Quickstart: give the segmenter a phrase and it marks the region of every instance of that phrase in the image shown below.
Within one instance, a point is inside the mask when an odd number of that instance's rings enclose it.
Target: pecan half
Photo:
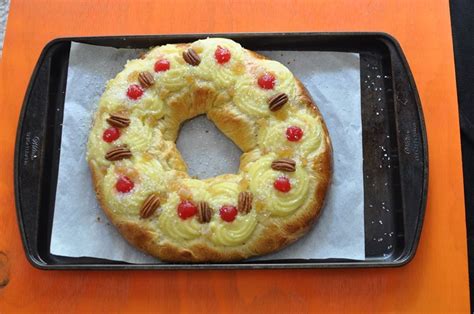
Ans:
[[[290,172],[294,172],[296,169],[296,165],[295,161],[285,158],[281,158],[283,159],[278,159],[273,161],[271,165],[271,168],[278,171]]]
[[[268,101],[270,111],[274,112],[279,110],[287,103],[289,99],[287,95],[284,93],[279,93],[269,98]]]
[[[106,159],[110,161],[115,161],[125,159],[129,159],[132,155],[131,151],[126,147],[120,146],[119,147],[115,147],[111,149],[106,153],[105,158]]]
[[[127,117],[123,115],[117,113],[115,114],[110,114],[110,117],[105,120],[111,125],[119,128],[123,128],[129,126],[130,122],[130,119]]]
[[[150,72],[146,71],[142,71],[144,72],[140,72],[138,76],[138,80],[140,84],[143,88],[147,88],[151,87],[154,83],[155,82],[153,76]]]
[[[157,209],[159,208],[160,204],[160,200],[158,195],[156,194],[152,194],[147,197],[147,198],[143,203],[142,207],[140,211],[140,217],[143,218],[147,218],[154,214]]]
[[[198,205],[198,221],[201,223],[209,223],[212,217],[213,211],[210,207],[208,203],[204,201],[200,201],[197,205]]]
[[[252,207],[253,195],[251,192],[240,192],[238,198],[238,205],[237,207],[238,211],[244,214],[245,214],[249,213]]]
[[[196,51],[191,48],[189,48],[189,49],[183,52],[183,59],[189,64],[193,66],[196,66],[200,64],[201,60],[199,56],[196,52]]]

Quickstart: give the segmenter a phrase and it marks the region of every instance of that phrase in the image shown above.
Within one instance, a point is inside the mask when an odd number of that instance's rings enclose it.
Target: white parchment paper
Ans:
[[[322,216],[310,232],[294,244],[279,252],[258,258],[259,260],[305,258],[338,258],[365,259],[361,115],[359,54],[350,53],[301,51],[262,51],[261,53],[286,65],[304,84],[316,102],[327,123],[334,149],[334,175]],[[96,201],[89,170],[85,159],[87,139],[92,117],[107,81],[120,72],[127,60],[137,58],[139,51],[131,49],[118,49],[72,43],[69,64],[64,112],[59,171],[50,250],[52,254],[75,257],[88,256],[137,263],[156,263],[160,261],[136,250],[125,241],[107,219]],[[186,123],[181,131],[177,144],[190,169],[191,174],[204,178],[227,172],[236,173],[241,151],[223,135],[205,117],[198,117]]]

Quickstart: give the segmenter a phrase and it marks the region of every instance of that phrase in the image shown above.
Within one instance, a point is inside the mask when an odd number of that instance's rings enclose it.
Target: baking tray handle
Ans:
[[[397,262],[401,265],[410,261],[414,256],[419,240],[426,206],[428,182],[428,146],[422,108],[412,73],[397,41],[387,35],[386,40],[390,40],[394,45],[386,45],[390,50],[393,77],[405,78],[401,80],[394,80],[394,102],[396,118],[396,130],[398,134],[398,150],[400,182],[400,188],[402,192],[401,207],[404,208],[403,221],[404,252],[400,256]]]
[[[45,263],[38,254],[40,250],[38,246],[49,245],[49,239],[44,239],[38,230],[40,225],[44,223],[50,226],[47,221],[54,207],[48,194],[55,193],[56,187],[56,181],[51,178],[50,172],[43,170],[58,166],[54,161],[59,155],[59,151],[47,154],[44,152],[55,148],[55,141],[60,140],[60,134],[52,134],[57,122],[62,120],[62,111],[56,107],[58,98],[64,98],[64,93],[58,93],[59,89],[64,91],[65,77],[54,65],[56,60],[59,56],[68,58],[70,48],[53,41],[43,49],[33,73],[27,89],[17,129],[14,164],[14,175],[15,197],[18,221],[26,254],[30,262],[37,266]]]

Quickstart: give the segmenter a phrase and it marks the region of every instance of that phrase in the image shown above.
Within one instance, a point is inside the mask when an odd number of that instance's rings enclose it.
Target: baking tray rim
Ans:
[[[16,215],[23,247],[27,260],[33,267],[43,270],[82,270],[86,269],[95,270],[116,270],[120,269],[135,270],[190,270],[237,269],[243,270],[262,269],[286,269],[361,268],[402,267],[413,260],[418,247],[426,210],[429,176],[429,161],[427,136],[424,116],[420,99],[413,75],[399,43],[395,37],[386,32],[237,32],[235,33],[184,33],[172,34],[114,35],[67,37],[58,37],[51,40],[45,45],[40,54],[33,70],[27,87],[19,116],[16,135],[14,154],[14,184]],[[407,252],[400,258],[392,261],[351,260],[337,259],[333,262],[329,259],[320,259],[306,263],[298,262],[250,263],[242,263],[182,264],[178,263],[172,264],[132,264],[128,263],[114,264],[49,264],[34,257],[27,243],[27,236],[24,229],[24,223],[21,210],[20,191],[19,181],[21,134],[26,113],[26,108],[35,82],[33,80],[37,75],[47,53],[56,43],[77,41],[79,42],[109,39],[147,39],[151,37],[167,39],[194,37],[238,37],[236,36],[253,37],[269,36],[273,37],[292,36],[304,37],[309,36],[338,37],[348,36],[361,37],[371,36],[375,38],[379,37],[393,45],[407,74],[408,82],[411,86],[416,105],[420,130],[423,159],[423,179],[421,189],[420,207],[413,240],[407,248]]]

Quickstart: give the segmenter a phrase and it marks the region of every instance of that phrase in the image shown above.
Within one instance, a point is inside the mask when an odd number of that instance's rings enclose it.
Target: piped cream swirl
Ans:
[[[177,193],[171,193],[168,198],[165,204],[162,205],[162,210],[159,219],[159,225],[161,230],[166,234],[177,240],[191,240],[196,238],[200,236],[201,232],[201,226],[195,217],[189,218],[184,220],[179,217],[177,212],[177,208],[180,202],[180,199]]]
[[[248,65],[250,72],[248,72],[237,80],[235,87],[235,94],[233,98],[233,101],[237,107],[245,113],[255,117],[262,117],[267,116],[271,113],[268,107],[268,99],[274,95],[281,92],[286,93],[290,99],[293,99],[295,92],[295,83],[293,75],[288,69],[276,61],[268,60],[260,60],[258,65]],[[262,89],[258,84],[258,78],[265,73],[270,73],[276,78],[274,89]]]
[[[271,162],[276,159],[276,154],[268,154],[255,162],[250,166],[248,174],[250,179],[250,189],[258,199],[264,201],[266,208],[272,215],[279,216],[286,216],[292,213],[300,207],[304,202],[307,196],[309,184],[309,180],[307,172],[298,163],[295,172],[289,173],[284,173],[271,169]],[[285,176],[290,179],[291,189],[288,193],[284,193],[276,190],[273,185],[274,181],[280,176]]]

